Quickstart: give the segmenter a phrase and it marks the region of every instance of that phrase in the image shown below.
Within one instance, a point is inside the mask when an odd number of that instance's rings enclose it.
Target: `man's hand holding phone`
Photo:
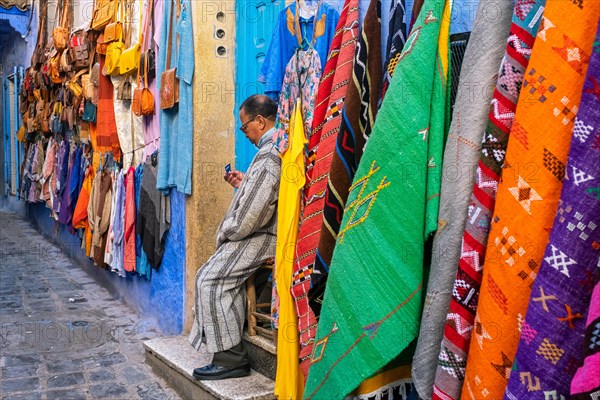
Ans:
[[[227,164],[225,167],[225,171],[224,178],[227,182],[235,188],[238,188],[241,184],[242,181],[244,177],[244,174],[240,171],[235,170],[231,170],[231,164]]]

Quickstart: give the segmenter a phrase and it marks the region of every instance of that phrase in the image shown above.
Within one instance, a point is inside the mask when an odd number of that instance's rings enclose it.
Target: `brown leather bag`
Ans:
[[[101,31],[109,24],[113,22],[116,17],[118,6],[118,0],[100,0],[95,6],[92,18],[92,21],[90,25],[93,30],[97,31]]]
[[[169,109],[175,106],[179,101],[179,80],[176,75],[176,68],[170,68],[170,64],[172,43],[173,17],[176,13],[173,5],[174,1],[171,0],[171,19],[169,25],[168,43],[167,48],[166,68],[161,75],[160,100],[161,109]],[[179,0],[177,2],[177,17],[179,13]]]
[[[138,74],[137,79],[138,85],[134,91],[133,95],[132,106],[132,110],[134,114],[138,116],[142,116],[153,115],[155,111],[154,102],[154,97],[152,93],[148,88],[147,76],[147,72],[148,64],[145,64],[146,71],[144,71],[144,88],[141,87],[140,71],[138,69]]]
[[[59,52],[67,48],[69,40],[69,24],[68,24],[70,13],[70,5],[67,0],[64,0],[59,8],[59,4],[56,5],[55,22],[58,20],[58,12],[60,7],[62,8],[62,12],[59,26],[55,27],[52,33],[53,45]]]
[[[104,35],[102,32],[98,37],[95,48],[96,52],[97,53],[101,55],[106,55],[108,45],[109,44],[104,42]]]

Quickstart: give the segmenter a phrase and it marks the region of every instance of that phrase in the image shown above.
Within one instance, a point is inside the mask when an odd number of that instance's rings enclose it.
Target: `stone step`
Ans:
[[[276,351],[276,347],[273,341],[259,335],[249,337],[245,331],[243,338],[247,349],[251,367],[263,375],[275,381],[277,364]]]
[[[173,389],[185,400],[209,399],[232,400],[268,400],[275,399],[274,393],[274,381],[254,370],[248,377],[227,379],[212,381],[199,381],[194,379],[192,375],[193,369],[210,363],[212,356],[203,345],[198,352],[188,343],[186,335],[157,338],[144,342],[147,363],[153,368],[154,372],[166,380]]]

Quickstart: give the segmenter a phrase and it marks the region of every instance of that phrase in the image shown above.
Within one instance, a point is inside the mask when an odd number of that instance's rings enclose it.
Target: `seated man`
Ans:
[[[272,139],[274,123],[277,110],[276,104],[266,96],[254,95],[245,100],[240,109],[241,130],[252,143],[259,148],[245,175],[239,171],[227,172],[224,177],[237,191],[217,233],[217,248],[215,253],[199,270],[196,276],[195,318],[189,340],[197,350],[204,339],[209,351],[214,353],[212,364],[194,370],[193,375],[196,379],[209,380],[246,376],[251,372],[246,351],[242,341],[242,331],[245,319],[245,282],[259,267],[266,260],[275,256],[277,223],[277,205],[281,166],[281,159]]]

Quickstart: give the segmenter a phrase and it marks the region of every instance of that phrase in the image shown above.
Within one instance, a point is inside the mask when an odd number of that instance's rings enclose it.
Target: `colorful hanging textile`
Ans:
[[[593,149],[593,139],[600,134],[600,52],[594,52],[591,57],[579,109],[574,125],[567,165],[561,173],[563,184],[558,210],[539,272],[533,285],[525,319],[519,321],[520,339],[505,397],[511,400],[524,399],[569,398],[570,385],[577,368],[582,363],[584,355],[581,351],[584,340],[586,316],[594,286],[600,276],[598,265],[600,254],[600,202],[597,173],[600,169],[600,148]],[[600,32],[596,34],[597,46],[600,47]]]
[[[437,208],[426,205],[430,193],[439,190],[444,133],[449,53],[449,27],[451,3],[427,0],[403,51],[388,95],[382,106],[351,188],[328,279],[305,392],[305,398],[342,398],[394,358],[416,338],[420,314],[425,239],[435,230]],[[436,202],[438,197],[433,193],[430,202]],[[420,76],[420,81],[414,83],[414,76]]]
[[[540,21],[545,0],[536,0],[528,5],[516,4],[513,12],[511,28],[489,112],[487,126],[484,132],[474,185],[469,206],[469,213],[463,235],[458,270],[454,283],[439,356],[433,391],[433,399],[459,399],[461,393],[470,341],[479,294],[479,288],[490,223],[495,203],[497,186],[501,176],[505,153],[523,78]]]
[[[301,355],[301,360],[307,373],[317,327],[313,314],[319,316],[328,271],[332,256],[336,237],[341,221],[345,201],[365,143],[364,137],[369,135],[378,109],[377,104],[380,94],[381,77],[382,73],[380,35],[381,37],[381,1],[372,0],[365,16],[364,23],[356,48],[352,76],[348,85],[339,131],[336,140],[335,148],[331,150],[331,163],[323,207],[323,214],[313,272],[307,278],[306,286],[310,288],[308,313],[312,322],[306,332],[306,339],[302,342],[307,344]],[[372,393],[372,385],[367,390]]]
[[[597,398],[600,393],[600,374],[597,373],[600,369],[600,347],[599,343],[600,327],[600,283],[596,283],[593,293],[591,297],[586,326],[584,344],[584,357],[583,364],[577,371],[571,383],[571,399],[576,400],[584,400]],[[598,140],[597,134],[595,139]]]
[[[321,61],[317,52],[314,49],[310,48],[306,50],[298,49],[287,65],[281,90],[273,139],[276,146],[280,153],[285,152],[288,146],[288,134],[291,116],[297,100],[300,99],[305,133],[308,137],[312,129],[314,106],[321,76]]]
[[[384,66],[384,71],[383,80],[379,104],[379,108],[391,83],[393,74],[398,62],[402,50],[406,41],[407,29],[405,21],[406,12],[405,9],[405,0],[395,0],[391,6],[389,28],[389,32],[386,51],[386,60]]]
[[[112,152],[117,160],[121,155],[115,115],[113,85],[109,76],[106,76],[102,73],[98,73],[99,77],[97,113],[97,124],[90,123],[90,128],[93,148],[95,152],[101,153]],[[104,57],[100,57],[99,66],[101,72],[104,68]]]
[[[136,269],[136,243],[135,220],[136,213],[135,178],[135,169],[131,166],[127,172],[125,178],[125,207],[124,214],[123,239],[123,267],[126,272],[134,272]]]
[[[298,99],[292,113],[289,133],[290,141],[288,150],[282,156],[282,163],[277,214],[277,226],[276,267],[275,271],[279,298],[279,321],[277,359],[277,372],[275,384],[275,395],[280,399],[302,399],[303,393],[304,380],[298,365],[298,339],[297,316],[290,290],[292,274],[294,247],[298,232],[298,223],[300,216],[300,206],[301,192],[305,183],[304,168],[304,148],[306,141],[304,134],[300,99]]]
[[[310,276],[310,284],[309,299],[311,308],[318,317],[336,239],[349,189],[368,137],[370,133],[376,117],[381,86],[382,72],[380,39],[381,33],[380,0],[372,0],[365,16],[364,23],[356,50],[352,76],[348,87],[335,147],[332,151],[330,168],[323,210],[323,218],[313,272]],[[313,339],[316,327],[310,335]]]
[[[463,399],[480,398],[501,398],[504,394],[517,349],[519,329],[522,325],[534,281],[544,257],[544,251],[558,206],[570,142],[600,11],[600,2],[588,2],[582,7],[570,2],[547,2],[521,92],[508,146],[489,238],[489,250],[486,255],[479,300],[462,393]],[[536,352],[551,362],[559,362],[563,351],[555,344],[543,338]],[[569,261],[558,252],[549,263],[562,271],[568,272]],[[540,302],[550,301],[541,293]]]
[[[333,49],[325,67],[325,73],[320,84],[317,100],[322,99],[315,112],[315,118],[324,117],[313,120],[313,124],[318,124],[309,141],[309,163],[314,162],[314,168],[307,168],[307,182],[304,192],[304,206],[296,248],[291,289],[299,319],[298,324],[300,335],[300,364],[304,376],[308,375],[309,361],[316,328],[316,319],[309,307],[307,294],[310,288],[310,275],[312,271],[323,218],[324,197],[327,186],[330,167],[341,120],[341,114],[349,82],[351,77],[358,32],[358,0],[346,0],[344,7],[332,48],[336,48],[339,42],[339,51]]]
[[[460,254],[460,245],[467,217],[467,211],[474,181],[473,166],[476,165],[481,151],[481,137],[487,123],[489,107],[493,91],[488,89],[495,86],[510,27],[513,6],[511,2],[498,3],[494,0],[482,0],[466,50],[461,70],[457,97],[454,104],[453,118],[444,152],[443,173],[438,220],[438,229],[433,241],[432,258],[417,347],[413,360],[412,375],[415,386],[421,398],[431,398],[445,319],[452,294],[452,288]],[[488,12],[492,5],[495,9],[495,22],[490,24]]]

